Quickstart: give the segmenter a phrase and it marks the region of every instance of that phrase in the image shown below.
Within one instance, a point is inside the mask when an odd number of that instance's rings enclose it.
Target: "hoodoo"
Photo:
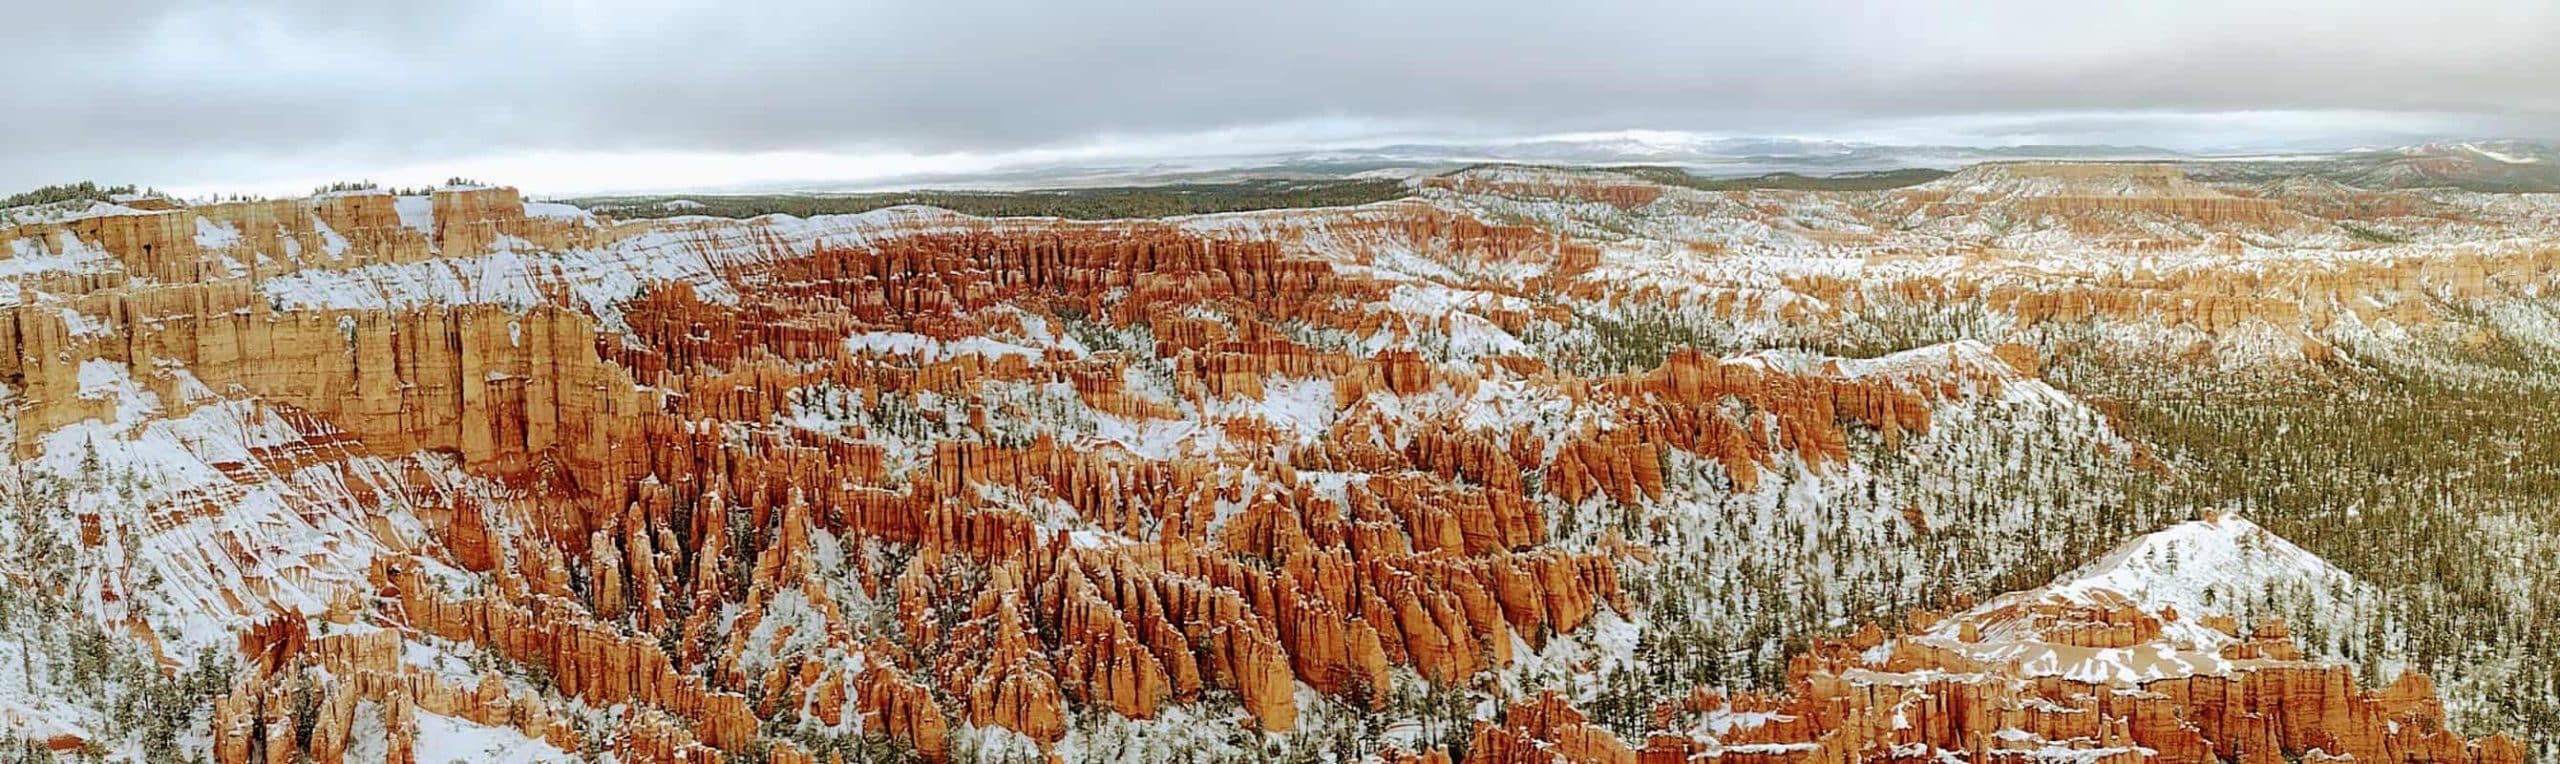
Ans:
[[[442,761],[464,743],[532,760],[611,756],[621,762],[1256,758],[1450,762],[2405,761],[2516,764],[2529,753],[2485,709],[2493,675],[2411,642],[2395,596],[2246,521],[2158,499],[2209,474],[2145,437],[2199,427],[2126,395],[2229,370],[2286,390],[2337,384],[2395,357],[2458,375],[2530,354],[2560,218],[2544,206],[2442,194],[2392,206],[2192,180],[2169,165],[1997,164],[1903,190],[1698,190],[1611,171],[1484,167],[1426,178],[1375,204],[1095,222],[975,217],[917,205],[802,217],[615,219],[481,185],[253,202],[53,205],[0,228],[0,375],[7,383],[9,577],[35,591],[1,610],[0,732],[66,749],[195,751],[212,762]],[[2335,240],[2342,210],[2403,227],[2407,243],[2374,249]],[[2102,387],[2134,365],[2157,371],[2151,386]],[[1992,597],[2091,558],[2047,587]]]

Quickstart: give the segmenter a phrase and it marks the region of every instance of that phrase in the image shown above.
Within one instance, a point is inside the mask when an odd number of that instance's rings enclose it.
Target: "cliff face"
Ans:
[[[596,416],[628,416],[656,406],[631,384],[629,374],[596,358],[593,321],[552,308],[517,314],[479,305],[396,314],[355,311],[275,313],[242,288],[169,289],[81,303],[99,306],[104,317],[74,335],[61,308],[21,306],[0,319],[0,372],[17,380],[27,411],[19,421],[39,431],[98,415],[97,407],[81,398],[80,366],[57,359],[84,358],[119,364],[167,401],[213,395],[242,394],[283,402],[319,415],[385,454],[427,449],[458,451],[473,465],[492,465],[555,449],[591,461],[610,446]]]
[[[1683,694],[1658,704],[1652,739],[1625,740],[1531,677],[1592,670],[1682,604],[1662,597],[1677,555],[1779,539],[1932,536],[1990,504],[1886,506],[1875,476],[1915,460],[1971,463],[2001,433],[2070,434],[2072,454],[2015,461],[2139,469],[2142,451],[2040,377],[2060,328],[2116,320],[2174,332],[2282,325],[2308,354],[2334,326],[2430,319],[2427,305],[2339,297],[2339,291],[2493,297],[2541,278],[2550,256],[2485,251],[2343,264],[2319,273],[2112,265],[2062,277],[1992,258],[1870,281],[1766,259],[1768,273],[1719,270],[1750,244],[1695,235],[1741,218],[1691,218],[1649,240],[1572,216],[1759,215],[1768,198],[1704,196],[1613,177],[1557,179],[1526,172],[1454,176],[1425,185],[1436,200],[1148,222],[980,220],[909,207],[831,218],[612,224],[478,187],[116,212],[1,229],[16,297],[0,303],[0,361],[26,498],[63,504],[13,514],[78,551],[61,588],[151,665],[175,667],[208,647],[239,670],[206,707],[212,761],[414,760],[457,724],[558,752],[603,751],[637,761],[832,761],[902,749],[930,760],[1089,751],[1114,724],[1241,748],[1333,740],[1347,716],[1410,714],[1416,697],[1501,698],[1501,722],[1461,726],[1470,759],[1486,761],[1860,760],[2066,749],[2097,762],[2340,755],[2503,764],[2521,756],[2510,743],[2457,738],[2422,676],[2374,693],[2291,647],[2274,623],[2200,636],[2198,614],[2072,600],[2009,602],[1803,655],[1783,696]],[[2289,224],[2291,212],[2159,174],[2011,169],[1995,195],[1859,199],[1854,208],[1932,215],[1989,203],[2050,217],[2168,216],[2242,232]],[[1911,342],[1873,358],[1706,348],[1889,304],[1932,300],[2000,316],[2023,342]],[[2124,681],[2041,671],[2024,651],[2066,662],[2154,648],[2197,668]],[[1561,200],[1555,217],[1485,214],[1540,198]],[[1756,570],[1826,557],[1772,546]],[[1890,237],[1841,229],[1817,237],[1834,245]]]
[[[498,236],[527,235],[560,247],[594,236],[565,222],[528,219],[513,189],[438,191],[428,208],[445,223],[432,239],[403,223],[388,194],[355,194],[295,202],[244,202],[9,229],[1,235],[42,247],[103,250],[119,267],[49,301],[22,301],[0,315],[0,370],[23,397],[19,421],[31,433],[100,414],[81,398],[79,375],[86,359],[117,363],[167,401],[240,394],[279,401],[316,413],[384,454],[453,449],[478,466],[556,449],[588,459],[607,447],[594,417],[630,416],[655,405],[633,390],[628,373],[599,363],[594,321],[560,309],[505,311],[473,304],[402,312],[354,310],[278,311],[258,289],[261,279],[317,269],[415,261],[428,256],[431,241],[450,257],[479,254]]]
[[[358,743],[357,710],[364,707],[384,738],[363,742],[391,762],[419,762],[417,718],[421,713],[456,718],[487,727],[511,729],[561,751],[579,751],[583,743],[577,723],[539,694],[514,688],[497,672],[464,679],[403,661],[403,636],[396,631],[380,630],[323,636],[306,642],[270,641],[254,645],[263,659],[225,696],[213,700],[211,758],[226,762],[345,762],[365,760],[350,752]],[[713,734],[742,734],[745,730],[716,726],[720,718],[681,720],[637,714],[624,717],[612,731],[614,755],[628,761],[719,761],[720,752],[699,742],[695,736],[708,723]],[[273,634],[293,634],[308,627],[296,617],[274,622]],[[801,753],[787,742],[775,750],[776,761]],[[607,660],[589,657],[591,665]]]
[[[2096,222],[2115,216],[2144,215],[2191,221],[2209,226],[2278,227],[2301,219],[2276,201],[2236,195],[2188,179],[2177,166],[2164,163],[2086,163],[2008,162],[1981,164],[1899,194],[1902,204],[1927,206],[1934,214],[1977,214],[1988,211],[2017,217]]]

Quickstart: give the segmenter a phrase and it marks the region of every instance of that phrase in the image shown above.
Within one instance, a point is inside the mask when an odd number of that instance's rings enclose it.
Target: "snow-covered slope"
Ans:
[[[2222,675],[2252,664],[2234,648],[2245,643],[2253,629],[2286,635],[2285,618],[2309,616],[2308,630],[2325,635],[2370,627],[2356,620],[2378,603],[2379,591],[2293,544],[2234,514],[2214,512],[2143,536],[2045,586],[2000,596],[1953,616],[1914,640],[1973,659],[2015,666],[2024,676],[2060,676],[2078,681],[2136,683],[2200,674]],[[2314,644],[2313,656],[2337,660],[2329,642]]]

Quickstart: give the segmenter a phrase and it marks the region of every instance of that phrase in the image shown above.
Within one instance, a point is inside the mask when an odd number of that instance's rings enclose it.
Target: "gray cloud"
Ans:
[[[86,177],[197,185],[350,173],[543,152],[701,153],[994,154],[1254,126],[1323,124],[1497,135],[1636,128],[1831,137],[1920,136],[1985,143],[2089,137],[2187,147],[2247,144],[2250,114],[2285,114],[2283,140],[2353,141],[2435,133],[2560,136],[2560,5],[2543,0],[2160,0],[2153,2],[1596,2],[1562,4],[1462,1],[1225,3],[1191,0],[691,3],[649,0],[399,2],[107,0],[18,8],[0,32],[0,96],[10,128],[0,135],[0,187]]]

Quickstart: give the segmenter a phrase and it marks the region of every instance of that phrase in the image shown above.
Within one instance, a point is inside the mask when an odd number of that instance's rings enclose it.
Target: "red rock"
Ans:
[[[1146,222],[980,221],[940,217],[811,246],[747,224],[680,222],[599,228],[528,216],[510,188],[436,191],[432,231],[411,229],[381,193],[187,207],[4,230],[0,240],[55,255],[64,231],[107,252],[115,272],[29,275],[48,300],[0,310],[0,376],[13,378],[21,449],[63,424],[114,414],[113,402],[81,397],[76,359],[118,364],[174,408],[196,405],[170,369],[291,416],[315,442],[222,470],[287,474],[371,455],[410,460],[361,506],[402,506],[426,531],[388,529],[371,580],[328,594],[331,622],[384,630],[315,638],[301,616],[255,617],[239,637],[250,670],[213,706],[212,751],[225,764],[342,756],[356,702],[380,704],[393,760],[414,759],[415,713],[449,714],[578,748],[580,731],[558,699],[403,666],[401,636],[472,647],[544,677],[543,692],[627,711],[608,735],[621,761],[711,760],[773,741],[763,728],[800,714],[877,731],[941,760],[955,720],[1056,743],[1078,712],[1153,717],[1212,691],[1232,692],[1260,731],[1295,728],[1299,688],[1380,709],[1396,671],[1469,688],[1532,648],[1624,608],[1617,561],[1651,559],[1619,535],[1574,553],[1553,547],[1541,504],[1663,500],[1669,459],[1708,459],[1744,490],[1780,461],[1843,466],[1857,437],[1927,434],[1934,406],[2040,374],[2042,357],[2019,345],[1877,371],[1673,352],[1654,368],[1586,380],[1569,358],[1423,353],[1411,339],[1479,320],[1515,334],[1576,319],[1552,297],[1668,302],[1662,291],[1595,292],[1596,243],[1413,202],[1252,217],[1252,234]],[[2280,664],[2227,676],[2156,680],[2131,694],[2044,677],[1864,686],[1844,679],[1845,656],[1888,644],[1878,629],[1802,657],[1786,697],[1695,693],[1658,709],[1664,726],[1727,704],[1785,716],[1718,742],[1795,744],[1725,760],[1846,762],[1912,744],[1985,758],[2005,726],[2093,749],[2089,761],[2116,764],[2138,743],[2168,762],[2350,755],[2361,761],[2519,762],[2520,746],[2447,735],[2431,683],[2413,675],[2376,694],[2299,657],[2281,623],[2265,622],[2229,655]],[[2345,263],[2322,275],[2127,273],[2065,284],[1960,272],[1887,284],[1791,275],[1779,291],[1698,298],[1697,309],[1807,321],[1875,299],[1977,303],[2026,325],[2100,317],[2216,331],[2253,321],[2313,329],[2344,309],[2418,325],[2425,301],[2322,306],[2354,284],[2427,285],[2455,298],[2560,272],[2560,256],[2540,253]],[[598,244],[645,230],[705,254],[703,280],[649,284],[604,322],[545,265],[525,269],[534,305],[285,311],[260,285],[289,274],[480,255],[507,236],[554,248]],[[2146,168],[2131,175],[2175,192],[2128,200],[2083,194],[1967,199],[1929,188],[1880,196],[1904,211],[1997,206],[2031,216],[2143,214],[2253,227],[2292,215],[2275,201],[2202,193]],[[1471,758],[1487,761],[1684,761],[1705,742],[1655,735],[1638,752],[1547,695],[1476,731]],[[1072,431],[997,437],[1027,407],[1081,405],[1132,424],[1191,416],[1225,448],[1217,458],[1154,459]],[[1369,311],[1400,287],[1363,274],[1390,251],[1536,274],[1452,285],[1503,298],[1440,317]],[[1765,196],[1698,196],[1645,183],[1471,174],[1427,180],[1428,193],[1513,193],[1612,205],[1771,204]],[[1605,424],[1565,430],[1428,413],[1417,400],[1520,383],[1609,414]],[[2061,648],[2122,648],[2154,642],[2176,615],[2028,606],[2009,613]],[[849,337],[893,331],[941,343],[1058,335],[1069,320],[1127,330],[1126,348],[1085,354],[1048,346],[993,353],[855,349]],[[1251,412],[1301,379],[1331,385],[1329,421],[1306,431]],[[1901,644],[1897,666],[1986,676],[2006,669]],[[489,584],[474,596],[447,595],[420,567],[444,560]],[[797,425],[809,406],[882,412],[842,431]],[[137,531],[118,519],[79,517],[82,542],[96,546]],[[295,708],[290,684],[316,666],[328,677],[316,708]],[[2120,241],[2119,250],[2236,246],[2235,241]],[[457,487],[424,452],[450,454],[475,485]],[[235,229],[239,244],[197,243],[199,223]],[[845,613],[869,597],[897,602],[878,619]],[[928,395],[968,401],[950,414],[905,403]],[[2381,214],[2391,205],[2345,197],[2320,203]],[[992,388],[1041,390],[1036,404],[983,393]],[[2067,182],[2097,169],[2025,167]],[[74,333],[64,310],[107,324]],[[784,744],[775,761],[815,759]]]

